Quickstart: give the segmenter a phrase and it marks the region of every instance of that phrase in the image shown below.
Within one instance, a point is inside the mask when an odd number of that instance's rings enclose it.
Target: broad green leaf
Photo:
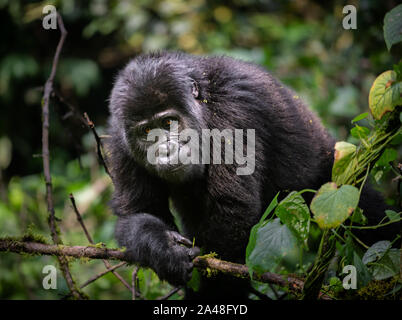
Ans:
[[[372,277],[367,267],[362,261],[362,260],[358,254],[354,251],[353,254],[353,264],[356,268],[357,274],[357,283],[359,288],[361,288],[367,285],[372,279]]]
[[[339,184],[341,184],[344,172],[346,173],[351,164],[351,161],[356,151],[356,146],[350,143],[345,142],[341,141],[335,144],[334,164],[332,170],[332,180]]]
[[[384,38],[387,46],[388,52],[393,45],[402,41],[402,4],[400,4],[387,13],[384,18],[384,28],[383,26],[384,34]]]
[[[257,235],[257,231],[271,211],[277,206],[278,202],[277,197],[278,199],[279,193],[280,192],[278,192],[271,202],[258,223],[251,228],[249,240],[246,250],[246,262],[247,262],[251,253],[254,249],[256,245]],[[250,275],[252,276],[253,269],[249,267]]]
[[[385,210],[385,212],[390,221],[398,221],[400,217],[400,215],[396,212],[392,210]]]
[[[363,139],[367,137],[370,132],[370,129],[366,127],[356,125],[356,126],[351,129],[351,135],[356,138],[359,139]]]
[[[364,264],[369,264],[367,263],[373,262],[382,258],[385,253],[386,252],[391,248],[391,244],[390,241],[379,241],[375,243],[366,251],[364,255],[362,260]]]
[[[335,228],[345,221],[350,216],[357,206],[359,199],[359,191],[356,187],[349,185],[343,185],[338,189],[336,184],[332,182],[323,185],[318,191],[311,203],[310,207],[316,221],[321,229]]]
[[[256,272],[261,273],[274,270],[282,261],[288,257],[292,257],[296,255],[298,251],[298,246],[297,239],[287,226],[281,224],[279,218],[275,218],[274,220],[263,223],[256,231],[256,243],[254,248],[250,253],[246,262],[249,268]]]
[[[399,273],[400,259],[400,249],[391,249],[385,253],[382,258],[377,261],[370,264],[369,268],[375,280],[383,280],[393,276]]]
[[[369,281],[371,281],[372,277],[367,266],[363,263],[361,258],[358,252],[359,248],[355,246],[352,235],[350,230],[345,230],[346,241],[342,248],[341,246],[340,255],[345,258],[343,260],[343,265],[352,265],[356,267],[357,275],[357,284],[359,288],[366,286]]]
[[[368,116],[368,112],[364,113],[363,113],[355,117],[351,122],[352,123],[358,122],[359,121],[367,117]]]
[[[310,224],[310,213],[309,209],[301,195],[294,191],[281,201],[275,210],[275,214],[279,217],[281,222],[285,224],[302,243],[305,243],[308,237]]]
[[[374,118],[377,119],[381,119],[384,114],[389,111],[393,111],[396,106],[402,104],[402,82],[397,81],[397,75],[395,71],[386,71],[378,76],[374,82],[370,90],[369,97],[369,106]]]
[[[187,287],[191,288],[194,292],[198,292],[200,288],[201,278],[200,274],[198,270],[199,269],[194,268],[192,272],[192,276],[190,280],[187,283]]]
[[[381,156],[376,163],[377,166],[385,166],[396,159],[398,155],[396,150],[394,149],[389,148],[385,149]]]

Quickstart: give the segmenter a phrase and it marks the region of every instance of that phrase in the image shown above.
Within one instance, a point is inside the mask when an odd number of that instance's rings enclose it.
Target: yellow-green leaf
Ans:
[[[338,189],[336,184],[334,182],[330,182],[323,185],[318,191],[311,203],[310,208],[319,227],[323,229],[335,228],[345,221],[357,207],[359,200],[359,191],[356,187],[349,185],[343,185]]]
[[[350,167],[350,163],[356,151],[356,146],[350,143],[345,142],[341,141],[335,144],[334,164],[332,170],[332,180],[341,185],[344,173],[347,172],[348,168]]]
[[[387,13],[384,18],[384,38],[387,46],[388,52],[393,45],[402,41],[402,34],[401,29],[402,31],[402,4],[400,4]]]
[[[396,106],[402,104],[402,82],[397,81],[397,75],[395,71],[386,71],[378,76],[374,82],[370,90],[369,97],[369,106],[373,116],[376,119],[381,119],[383,115],[387,112],[393,111]]]

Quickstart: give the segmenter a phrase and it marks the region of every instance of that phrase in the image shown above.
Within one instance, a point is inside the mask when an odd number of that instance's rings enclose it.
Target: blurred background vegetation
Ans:
[[[263,65],[274,75],[297,91],[301,98],[320,115],[328,129],[340,140],[356,142],[349,134],[351,118],[368,109],[368,92],[375,77],[398,62],[401,57],[401,46],[395,46],[390,54],[386,49],[382,29],[384,15],[399,3],[393,0],[331,1],[300,0],[296,1],[250,0],[191,0],[81,1],[75,0],[41,1],[0,0],[0,175],[0,236],[16,236],[31,230],[49,238],[41,153],[41,106],[42,88],[50,72],[51,63],[60,34],[58,30],[45,30],[42,26],[42,9],[47,4],[53,4],[62,15],[68,33],[59,64],[56,80],[56,88],[68,102],[76,106],[80,113],[87,112],[102,134],[108,116],[107,101],[116,73],[132,57],[143,52],[162,49],[179,50],[197,54],[227,54]],[[112,247],[117,246],[113,236],[115,220],[107,204],[112,188],[110,181],[97,161],[93,136],[70,111],[68,106],[55,99],[51,105],[51,170],[54,184],[56,215],[62,220],[60,226],[65,244],[85,245],[87,241],[77,221],[69,201],[68,193],[73,193],[86,224],[96,242],[102,242]],[[0,299],[59,299],[69,292],[60,275],[57,290],[43,290],[42,285],[42,268],[48,264],[56,264],[56,259],[49,257],[29,257],[1,253],[0,258]],[[132,294],[111,273],[84,289],[92,299],[128,299]],[[161,282],[150,270],[141,270],[139,276],[141,293],[149,300],[170,292],[171,286]],[[99,261],[77,261],[72,264],[72,272],[80,284],[104,269],[104,264]],[[357,7],[357,30],[343,30],[342,25],[342,7],[351,3]],[[396,203],[396,183],[390,180],[385,173],[381,180],[373,182],[386,196],[389,203]],[[129,281],[132,268],[124,268],[119,271]]]

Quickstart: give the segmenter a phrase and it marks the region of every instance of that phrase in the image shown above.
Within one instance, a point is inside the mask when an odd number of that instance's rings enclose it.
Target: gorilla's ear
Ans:
[[[194,98],[198,98],[199,94],[199,91],[197,82],[194,80],[190,81],[192,82],[192,94]]]

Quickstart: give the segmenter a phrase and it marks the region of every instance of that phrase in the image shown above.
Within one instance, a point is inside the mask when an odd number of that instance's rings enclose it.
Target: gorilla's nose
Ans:
[[[175,155],[177,153],[178,149],[178,145],[177,141],[173,140],[170,140],[165,143],[160,145],[158,150],[159,152],[158,156],[160,157],[158,158],[168,158]]]

